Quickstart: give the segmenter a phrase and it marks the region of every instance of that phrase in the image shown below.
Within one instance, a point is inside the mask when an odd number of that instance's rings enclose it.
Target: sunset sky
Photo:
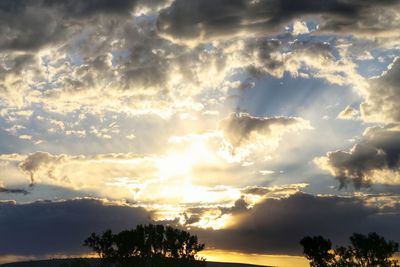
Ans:
[[[206,243],[207,249],[203,254],[210,259],[287,266],[307,266],[298,241],[305,235],[322,235],[339,244],[344,244],[352,232],[375,232],[400,242],[400,1],[395,0],[37,0],[0,0],[0,262],[13,260],[84,254],[89,251],[80,245],[89,234],[110,228],[116,231],[151,222],[164,223],[188,229]]]

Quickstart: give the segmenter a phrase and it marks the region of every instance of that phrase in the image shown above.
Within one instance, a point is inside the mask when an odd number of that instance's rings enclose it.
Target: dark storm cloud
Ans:
[[[202,241],[210,247],[250,253],[301,255],[299,240],[306,235],[322,235],[329,238],[335,243],[344,244],[353,232],[359,232],[366,233],[374,230],[390,239],[400,241],[400,231],[398,227],[398,221],[400,220],[399,207],[393,208],[383,211],[375,207],[367,206],[362,199],[335,197],[337,196],[319,197],[302,193],[298,193],[287,198],[279,199],[268,199],[256,205],[248,214],[244,213],[239,218],[237,223],[227,229],[215,231],[209,230],[199,230],[198,233]]]
[[[81,253],[87,251],[82,245],[82,241],[92,232],[100,232],[108,228],[118,231],[134,227],[138,224],[149,222],[148,214],[144,209],[105,204],[100,201],[91,199],[81,199],[79,200],[73,200],[57,202],[45,201],[26,204],[0,203],[0,235],[3,239],[0,243],[0,254],[30,255],[41,256],[54,253],[64,253],[68,254]]]
[[[395,4],[399,2],[395,0],[382,1],[376,0],[367,1],[359,0],[348,0],[350,1],[336,0],[321,1],[315,0],[303,0],[299,1],[285,0],[255,0],[251,1],[245,0],[176,0],[170,7],[162,11],[157,22],[159,30],[161,33],[176,39],[187,40],[199,38],[205,40],[212,38],[239,34],[245,32],[251,35],[274,33],[284,24],[295,18],[299,18],[308,15],[323,15],[329,29],[340,29],[343,27],[350,28],[352,25],[354,32],[358,30],[357,20],[365,20],[365,15],[370,10],[379,7]],[[370,28],[375,30],[380,25],[366,25]]]
[[[398,175],[400,164],[400,129],[398,125],[389,125],[383,128],[381,127],[375,127],[367,129],[361,142],[357,143],[350,151],[341,151],[329,152],[327,156],[316,160],[316,162],[320,167],[328,170],[339,180],[342,187],[349,183],[353,183],[358,190],[361,187],[369,186],[379,178],[379,183],[396,184],[396,175]],[[384,177],[381,173],[379,177],[375,177],[374,171],[384,171],[386,170],[394,172],[388,177]]]

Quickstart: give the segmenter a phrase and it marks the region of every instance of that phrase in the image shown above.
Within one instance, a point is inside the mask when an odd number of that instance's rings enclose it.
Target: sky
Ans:
[[[100,232],[108,228],[117,231],[145,223],[160,223],[188,229],[206,243],[205,258],[287,266],[307,266],[298,240],[307,235],[323,235],[338,244],[345,244],[353,232],[367,233],[374,231],[392,240],[400,242],[400,51],[400,0],[100,0],[94,1],[64,0],[1,0],[0,8],[0,261],[5,261],[88,254],[81,242],[92,232]]]

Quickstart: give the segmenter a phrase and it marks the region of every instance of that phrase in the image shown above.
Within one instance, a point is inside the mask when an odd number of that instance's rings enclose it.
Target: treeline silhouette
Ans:
[[[205,263],[205,259],[199,257],[197,254],[205,248],[205,244],[199,244],[197,236],[193,235],[186,231],[174,228],[169,226],[148,224],[150,225],[139,225],[134,229],[122,231],[114,235],[111,230],[106,230],[100,235],[93,233],[85,240],[83,245],[92,248],[93,251],[97,253],[102,260],[104,264],[115,264],[118,266],[203,266]]]
[[[308,236],[304,237],[300,242],[303,247],[305,256],[310,262],[310,267],[394,267],[399,266],[398,261],[392,258],[395,253],[399,251],[399,244],[393,241],[387,241],[381,236],[374,232],[366,235],[355,233],[350,237],[350,243],[352,244],[347,247],[339,246],[333,249],[331,241],[321,236],[316,236],[312,237]]]

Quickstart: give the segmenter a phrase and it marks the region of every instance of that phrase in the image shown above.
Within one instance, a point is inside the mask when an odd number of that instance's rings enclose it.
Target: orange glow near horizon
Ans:
[[[261,265],[267,266],[288,267],[294,267],[292,266],[301,267],[308,267],[310,262],[304,257],[299,256],[279,255],[250,254],[220,250],[206,250],[199,254],[200,256],[205,257],[207,261],[224,262],[239,263]]]

